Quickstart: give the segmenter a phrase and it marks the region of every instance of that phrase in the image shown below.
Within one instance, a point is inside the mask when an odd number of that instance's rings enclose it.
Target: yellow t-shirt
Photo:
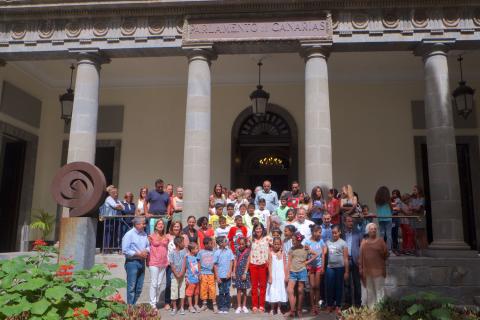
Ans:
[[[234,220],[234,216],[230,217],[229,215],[224,216],[226,217],[226,224],[229,226],[234,226],[235,224]]]
[[[209,225],[211,225],[213,230],[216,230],[219,226],[219,216],[215,214],[209,217]]]

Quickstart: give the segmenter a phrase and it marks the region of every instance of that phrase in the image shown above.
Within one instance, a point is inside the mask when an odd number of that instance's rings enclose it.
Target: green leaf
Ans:
[[[58,309],[53,306],[51,306],[51,307],[47,313],[43,318],[43,319],[48,320],[57,320],[61,319],[60,315],[58,313]]]
[[[12,287],[14,279],[15,279],[16,274],[12,273],[14,274],[9,274],[4,278],[2,279],[1,284],[1,288],[6,289],[8,289]]]
[[[106,319],[112,314],[112,310],[108,308],[104,307],[102,307],[98,309],[96,313],[96,318],[99,319]]]
[[[18,304],[14,305],[2,306],[0,313],[4,314],[7,317],[11,317],[19,315],[23,312],[23,308],[21,304]]]
[[[76,279],[75,282],[75,286],[78,287],[88,287],[89,285],[89,281],[85,279]]]
[[[106,281],[102,279],[92,278],[93,279],[88,279],[89,284],[93,287],[102,287],[105,283]]]
[[[114,278],[107,281],[109,285],[117,289],[123,288],[127,287],[125,286],[127,285],[125,280],[118,278]]]
[[[407,315],[403,315],[401,318],[401,320],[410,320],[411,318]]]
[[[101,298],[105,298],[115,294],[117,293],[117,290],[114,288],[109,286],[104,288],[103,289],[101,292],[99,292]]]
[[[17,286],[16,285],[16,290],[19,291],[33,291],[38,289],[44,286],[49,283],[44,279],[40,278],[36,278],[32,279],[27,282],[22,283]]]
[[[7,304],[11,301],[13,301],[18,299],[22,296],[18,293],[9,293],[11,294],[6,294],[0,295],[0,306],[6,305]]]
[[[450,320],[451,318],[451,313],[448,309],[444,308],[438,308],[431,311],[431,315],[435,318],[433,319],[444,320]]]
[[[64,287],[58,286],[54,286],[56,287],[48,288],[45,292],[45,297],[57,303],[61,301],[61,300],[67,293],[67,289]]]
[[[93,303],[89,302],[86,302],[84,307],[88,312],[92,314],[93,313],[97,310],[97,305]]]
[[[50,304],[47,299],[43,298],[42,299],[32,304],[31,313],[35,315],[43,315],[47,310],[50,305]]]
[[[407,313],[411,316],[415,314],[420,311],[423,311],[424,309],[424,307],[422,305],[418,304],[414,304],[407,309]]]

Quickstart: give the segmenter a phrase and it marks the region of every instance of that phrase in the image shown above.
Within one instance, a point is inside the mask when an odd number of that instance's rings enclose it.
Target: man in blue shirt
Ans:
[[[152,215],[159,215],[164,216],[164,221],[167,227],[167,231],[169,228],[169,221],[166,220],[169,206],[170,198],[168,193],[164,191],[164,181],[161,179],[157,179],[155,182],[155,190],[149,191],[146,198],[146,202],[148,203],[148,211],[146,215],[148,219]],[[149,223],[147,219],[147,233],[149,233],[148,227]],[[155,225],[155,221],[152,222],[151,225]],[[150,231],[153,232],[153,230]]]
[[[347,244],[348,249],[349,261],[349,279],[344,282],[345,296],[345,303],[350,306],[353,305],[360,308],[361,302],[361,296],[360,277],[358,265],[358,261],[361,241],[363,240],[363,234],[359,232],[357,228],[354,228],[353,218],[349,216],[346,216],[344,225],[346,226],[342,234],[343,238]]]
[[[146,223],[144,217],[137,217],[133,219],[134,227],[126,233],[122,240],[122,253],[126,256],[125,268],[127,275],[127,304],[132,305],[136,303],[142,291],[145,271],[145,261],[148,255],[150,249],[147,235],[144,230]]]
[[[325,243],[329,240],[332,240],[332,232],[331,217],[329,213],[325,213],[322,218],[323,223],[322,224],[321,226],[322,230],[322,239]]]
[[[265,199],[266,203],[266,207],[270,212],[274,212],[277,208],[279,204],[278,196],[276,192],[272,190],[271,189],[271,182],[267,180],[266,179],[263,183],[263,189],[258,191],[255,198],[255,205],[257,209],[259,208],[259,204],[258,203],[259,199]]]

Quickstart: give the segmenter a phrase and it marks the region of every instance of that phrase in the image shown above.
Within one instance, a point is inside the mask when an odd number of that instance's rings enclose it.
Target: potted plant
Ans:
[[[41,232],[41,239],[45,241],[49,234],[52,232],[55,221],[55,216],[54,216],[50,214],[46,211],[42,209],[38,209],[33,212],[37,212],[36,213],[33,217],[33,221],[30,225],[30,228],[38,230]]]

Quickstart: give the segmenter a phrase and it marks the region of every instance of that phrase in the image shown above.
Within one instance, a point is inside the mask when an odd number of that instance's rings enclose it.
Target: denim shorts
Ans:
[[[307,282],[308,278],[307,270],[305,269],[302,270],[298,272],[296,272],[290,271],[289,280]]]

